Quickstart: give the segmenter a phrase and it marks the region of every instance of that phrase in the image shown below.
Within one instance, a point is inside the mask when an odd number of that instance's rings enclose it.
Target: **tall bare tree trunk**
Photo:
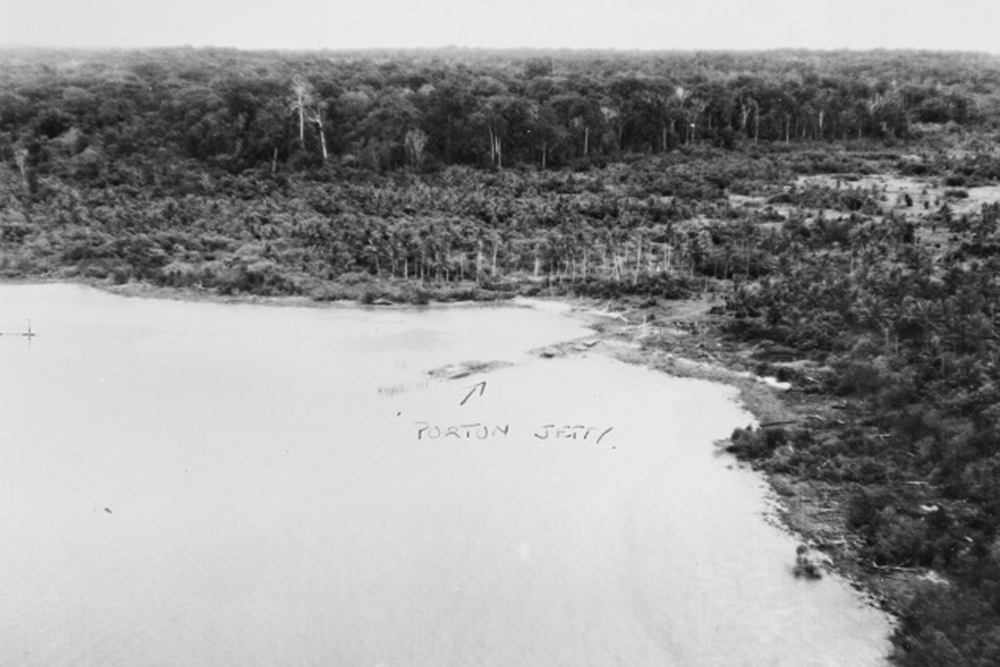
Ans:
[[[328,159],[328,155],[327,144],[325,138],[325,133],[322,120],[322,115],[321,110],[318,110],[312,119],[317,125],[321,141],[321,149],[324,162]]]
[[[323,158],[325,162],[328,158],[328,150],[322,123],[318,122],[319,129],[321,141],[321,146]]]
[[[642,241],[641,236],[638,241],[636,260],[636,264],[633,273],[633,280],[632,282],[633,286],[637,284],[642,258]]]
[[[300,75],[293,76],[293,90],[295,98],[292,104],[294,110],[297,111],[299,120],[299,137],[300,143],[304,148],[304,132],[306,117],[306,110],[307,106],[310,102],[310,84]]]
[[[28,168],[27,159],[29,153],[27,149],[21,148],[15,151],[15,160],[21,175],[24,186],[26,191],[30,191],[30,185],[28,175]]]
[[[751,107],[744,99],[740,99],[740,128],[744,138],[748,138],[748,123]]]

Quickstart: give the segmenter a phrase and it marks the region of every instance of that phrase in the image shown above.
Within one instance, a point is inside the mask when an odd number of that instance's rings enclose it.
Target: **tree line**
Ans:
[[[32,169],[44,171],[54,152],[74,156],[79,176],[105,177],[112,162],[139,153],[167,152],[235,173],[254,168],[302,170],[331,161],[375,169],[422,168],[458,164],[501,168],[514,165],[561,166],[583,159],[604,159],[625,153],[656,154],[701,141],[729,149],[738,143],[796,143],[905,138],[916,124],[955,124],[969,128],[995,124],[1000,104],[1000,58],[974,54],[854,52],[676,53],[651,54],[442,51],[307,54],[180,49],[156,51],[90,52],[4,52],[0,84],[0,159],[17,163],[28,178]]]

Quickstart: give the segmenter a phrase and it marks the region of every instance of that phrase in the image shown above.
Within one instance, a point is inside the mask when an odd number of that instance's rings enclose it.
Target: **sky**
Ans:
[[[120,47],[183,46],[216,46],[246,49],[297,49],[393,47],[576,48],[667,50],[765,49],[770,48],[854,49],[891,48],[1000,52],[1000,0],[645,0],[271,0],[158,0],[0,0],[0,46]]]

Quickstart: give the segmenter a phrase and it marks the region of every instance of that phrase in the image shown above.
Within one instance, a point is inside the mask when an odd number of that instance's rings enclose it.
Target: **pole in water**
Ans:
[[[30,339],[36,336],[32,329],[31,319],[29,317],[28,322],[28,326],[26,332],[0,332],[0,336],[20,336],[25,337]]]

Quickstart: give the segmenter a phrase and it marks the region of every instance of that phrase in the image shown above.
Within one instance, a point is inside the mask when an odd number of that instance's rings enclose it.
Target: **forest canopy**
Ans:
[[[56,152],[76,158],[77,174],[121,180],[113,163],[129,156],[165,150],[174,158],[191,158],[234,173],[263,166],[303,169],[327,160],[379,169],[458,164],[501,167],[522,164],[560,167],[576,160],[625,153],[656,154],[699,141],[731,149],[737,142],[816,142],[866,138],[888,139],[909,137],[915,124],[956,124],[963,127],[996,127],[1000,113],[1000,58],[988,55],[920,52],[617,52],[498,52],[471,50],[289,53],[204,49],[176,49],[153,51],[8,51],[0,54],[0,158],[9,162],[18,150],[28,150],[33,164],[42,169]]]

